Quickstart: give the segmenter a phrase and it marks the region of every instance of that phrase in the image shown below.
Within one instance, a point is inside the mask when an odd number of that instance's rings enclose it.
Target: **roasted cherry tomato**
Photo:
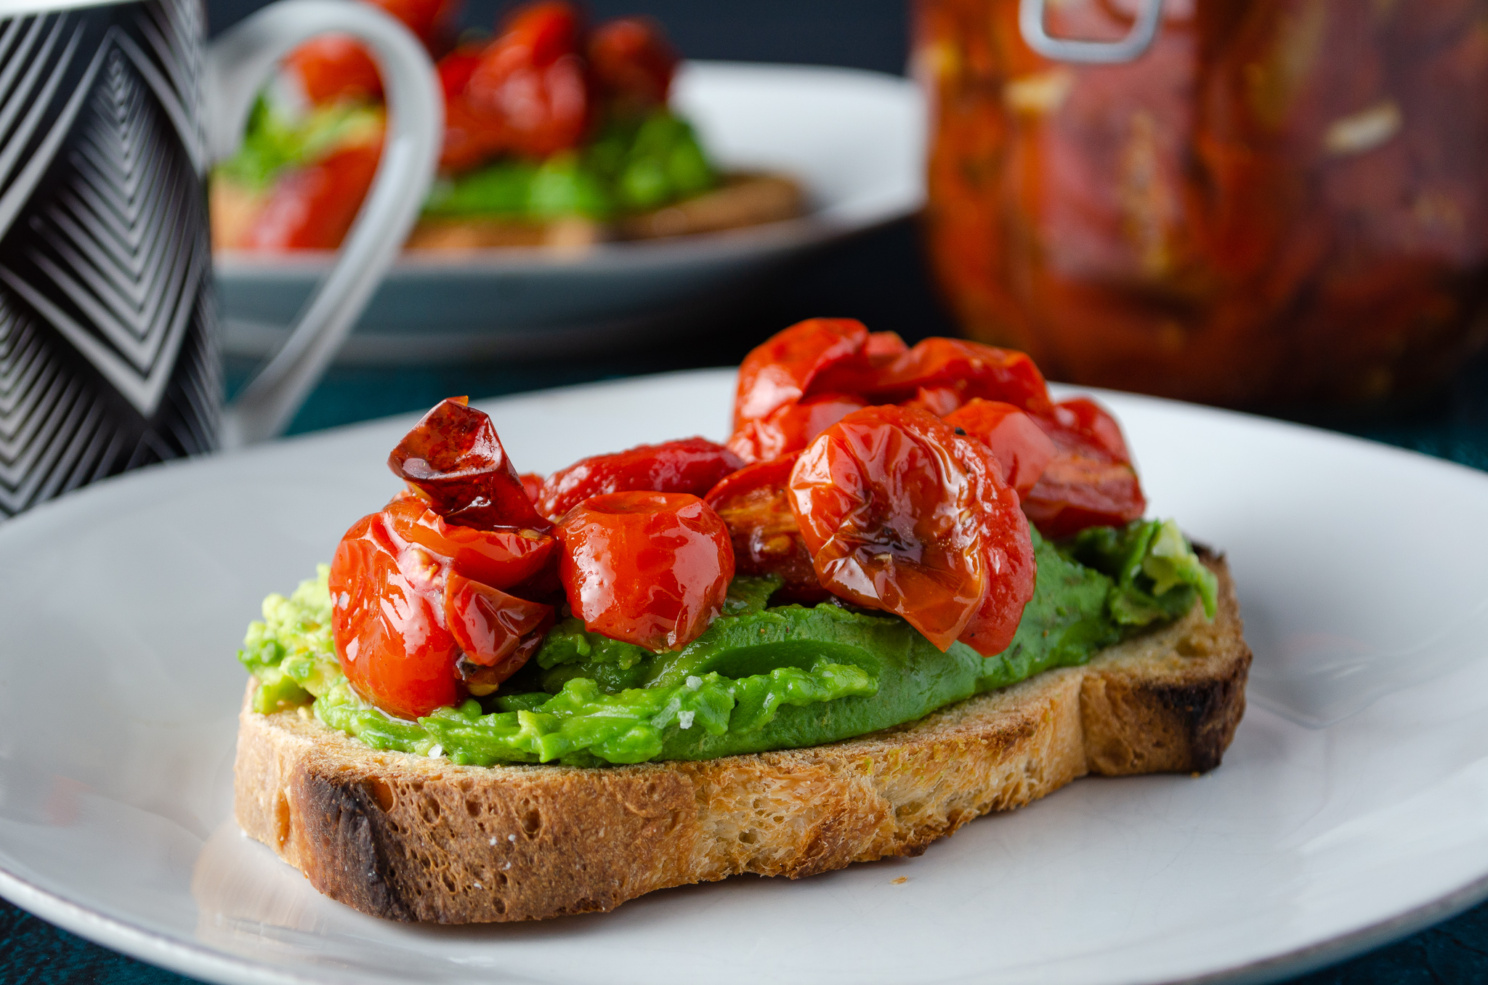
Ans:
[[[467,661],[488,668],[506,671],[500,678],[490,681],[490,675],[484,675],[487,683],[498,683],[517,670],[525,660],[513,661],[523,640],[530,635],[551,625],[554,619],[554,609],[550,606],[517,598],[488,585],[464,577],[455,570],[447,574],[444,611],[446,624]]]
[[[342,35],[327,35],[315,39],[295,49],[285,60],[286,67],[298,78],[305,97],[312,103],[318,105],[344,100],[372,101],[381,99],[383,94],[382,84],[375,62],[363,46],[351,37]]]
[[[598,26],[591,34],[588,45],[588,59],[593,77],[602,95],[628,109],[642,109],[666,103],[672,79],[679,59],[658,25],[646,18],[629,17],[612,20]]]
[[[1056,446],[1056,454],[1024,501],[1024,511],[1046,537],[1063,538],[1091,526],[1120,525],[1142,517],[1147,503],[1116,420],[1097,404],[1083,397],[1057,404],[1049,417],[1035,419]]]
[[[734,413],[734,428],[737,432],[744,422],[766,417],[779,408],[800,400],[818,375],[840,363],[860,359],[869,335],[862,323],[852,319],[808,319],[781,331],[750,352],[739,368]]]
[[[825,600],[829,594],[820,584],[788,500],[787,483],[799,452],[744,467],[723,479],[704,499],[722,518],[730,533],[737,573],[749,575],[779,575],[784,583],[777,594],[782,601],[813,604]]]
[[[481,60],[470,76],[461,96],[473,119],[498,132],[502,148],[518,154],[541,158],[579,145],[589,126],[591,108],[584,62],[578,47],[580,22],[576,9],[566,2],[541,2],[520,9],[482,54]]]
[[[728,531],[719,515],[695,495],[631,491],[591,497],[567,513],[556,532],[563,546],[559,569],[570,607],[590,631],[659,651],[679,648],[699,636],[721,609],[735,565]]]
[[[440,59],[436,66],[442,90],[447,104],[456,100],[462,95],[470,79],[481,60],[481,49],[468,46],[454,50]]]
[[[487,414],[468,407],[465,397],[447,399],[435,407],[407,434],[389,456],[389,468],[422,494],[447,523],[483,528],[506,527],[547,531],[551,525],[535,512]]]
[[[523,490],[529,500],[536,506],[540,499],[543,485],[545,480],[542,475],[535,473],[521,473],[519,477]]]
[[[812,396],[782,406],[764,418],[746,421],[729,439],[728,448],[746,462],[762,462],[803,449],[816,435],[848,414],[868,405],[865,399],[854,395],[829,393]]]
[[[555,562],[555,541],[550,534],[538,530],[513,528],[481,529],[448,523],[418,497],[401,497],[388,504],[384,511],[391,531],[399,538],[416,544],[449,563],[455,572],[496,589],[509,589],[532,578],[551,562]]]
[[[789,479],[790,504],[822,585],[850,602],[899,614],[943,650],[959,638],[985,656],[998,653],[1008,645],[1034,586],[1034,560],[1029,532],[1014,491],[1003,483],[999,468],[984,446],[920,409],[880,406],[855,412],[818,436],[799,457]]]
[[[1025,499],[1056,454],[1056,447],[1032,417],[1009,404],[975,398],[945,417],[945,422],[964,431],[986,445],[1001,468],[1006,483],[1014,488],[1021,499]]]
[[[1051,413],[1052,406],[1042,374],[1026,354],[969,341],[936,337],[925,339],[877,371],[867,395],[885,402],[913,401],[922,391],[948,390],[963,402],[977,397],[1010,403],[1022,410],[1041,415]]]
[[[538,501],[538,510],[556,520],[573,507],[595,495],[632,490],[687,493],[701,496],[744,462],[729,449],[698,436],[655,445],[643,445],[621,452],[586,458],[549,476],[543,485]]]
[[[462,700],[464,695],[454,670],[461,649],[445,626],[441,565],[416,545],[400,545],[388,532],[382,513],[362,518],[340,541],[330,567],[329,584],[333,607],[333,635],[340,664],[351,685],[363,698],[391,714],[414,718]]]
[[[333,249],[338,247],[349,229],[375,176],[381,151],[381,138],[373,142],[342,147],[317,163],[293,170],[278,181],[247,232],[243,248],[258,250]]]

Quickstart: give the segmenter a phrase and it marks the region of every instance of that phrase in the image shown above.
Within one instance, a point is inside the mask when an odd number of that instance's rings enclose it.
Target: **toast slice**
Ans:
[[[1222,557],[1204,556],[1220,579],[1220,605],[1212,624],[1198,608],[1177,622],[1104,650],[1085,666],[1054,670],[1007,689],[971,698],[910,724],[829,745],[715,759],[589,769],[553,765],[472,767],[401,753],[377,752],[322,724],[305,708],[264,716],[243,705],[236,764],[236,816],[243,829],[303,872],[318,890],[365,913],[399,920],[462,923],[529,920],[609,909],[652,890],[752,873],[798,878],[869,860],[916,854],[978,815],[1022,806],[1081,776],[1206,771],[1218,765],[1245,709],[1244,689],[1251,660],[1231,579]]]

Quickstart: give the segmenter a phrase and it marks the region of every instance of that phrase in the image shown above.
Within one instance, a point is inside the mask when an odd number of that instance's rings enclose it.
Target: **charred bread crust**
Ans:
[[[236,812],[242,828],[302,871],[318,890],[363,912],[398,920],[462,923],[529,920],[609,909],[649,891],[749,872],[798,878],[873,859],[914,855],[978,815],[1022,806],[1087,773],[1200,772],[1216,766],[1244,710],[1244,685],[1251,658],[1224,559],[1205,558],[1220,577],[1220,614],[1209,624],[1198,611],[1169,626],[1110,648],[1083,667],[1052,671],[1010,688],[969,699],[911,724],[831,745],[711,760],[586,769],[552,765],[469,767],[407,754],[378,752],[320,724],[306,709],[264,716],[243,705],[236,768]]]

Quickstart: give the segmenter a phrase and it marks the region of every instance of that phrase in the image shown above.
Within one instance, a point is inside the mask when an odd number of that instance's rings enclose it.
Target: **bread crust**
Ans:
[[[305,709],[258,715],[246,700],[240,718],[235,784],[237,818],[243,830],[301,870],[318,890],[363,912],[396,920],[462,923],[530,920],[610,909],[645,892],[748,872],[798,878],[873,859],[914,855],[979,815],[1020,807],[1083,775],[1205,771],[1218,765],[1245,709],[1244,687],[1251,660],[1231,580],[1222,558],[1208,556],[1221,588],[1218,616],[1209,624],[1197,609],[1176,623],[1109,648],[1083,667],[1054,670],[1012,687],[958,703],[911,724],[834,744],[695,762],[668,762],[590,769],[554,765],[473,767],[401,753],[375,751],[321,724]]]

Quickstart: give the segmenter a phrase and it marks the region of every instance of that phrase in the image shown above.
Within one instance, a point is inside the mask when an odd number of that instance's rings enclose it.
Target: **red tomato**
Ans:
[[[1031,416],[1006,403],[975,398],[944,418],[945,422],[963,431],[986,445],[1001,468],[1006,483],[1014,488],[1021,499],[1025,499],[1056,454],[1056,447]]]
[[[578,48],[580,21],[575,8],[564,2],[540,2],[520,9],[483,53],[461,95],[472,119],[500,133],[503,148],[519,154],[542,158],[579,145],[590,123],[590,100],[584,62]]]
[[[722,518],[730,533],[737,573],[749,575],[779,575],[784,581],[778,595],[784,600],[813,604],[825,600],[829,595],[818,580],[787,495],[787,482],[798,453],[746,466],[724,478],[704,499]]]
[[[534,510],[487,414],[468,407],[466,397],[446,399],[425,415],[390,454],[388,467],[420,492],[447,522],[481,528],[504,527],[547,531],[552,526]]]
[[[461,96],[470,78],[481,61],[481,50],[473,47],[463,47],[449,53],[438,62],[436,66],[445,100],[447,104],[456,100]]]
[[[514,597],[485,584],[464,577],[456,571],[450,571],[447,577],[444,612],[446,623],[467,660],[483,667],[496,668],[503,673],[494,680],[484,674],[484,683],[499,683],[525,663],[525,658],[514,660],[524,639],[552,625],[554,617],[553,607]]]
[[[428,507],[428,503],[416,497],[405,497],[392,501],[384,510],[390,530],[399,538],[419,545],[446,562],[461,575],[497,589],[507,589],[533,578],[550,562],[554,561],[555,542],[552,535],[535,530],[504,528],[488,530],[449,523]]]
[[[699,436],[655,445],[643,445],[621,452],[586,458],[549,476],[544,483],[537,504],[541,512],[556,519],[586,499],[601,494],[633,490],[684,493],[700,496],[742,465],[742,460],[727,448]]]
[[[439,563],[415,546],[401,546],[388,534],[382,513],[362,518],[340,541],[332,561],[328,585],[333,603],[332,630],[340,665],[352,686],[365,699],[388,713],[413,719],[462,700],[464,694],[453,668],[461,650],[445,625]]]
[[[901,615],[943,651],[959,638],[985,656],[1001,652],[1011,640],[1034,586],[1034,563],[1030,535],[1013,490],[1003,484],[998,467],[984,447],[928,413],[915,408],[880,406],[855,412],[821,434],[799,457],[789,479],[790,504],[822,585],[851,602]]]
[[[851,412],[867,406],[867,402],[859,396],[840,394],[820,394],[784,405],[762,419],[748,420],[729,439],[728,448],[746,462],[763,462],[804,448],[812,438]]]
[[[1024,511],[1044,535],[1056,539],[1070,536],[1087,527],[1124,524],[1143,516],[1147,504],[1118,425],[1106,411],[1090,399],[1079,398],[1057,404],[1051,417],[1035,419],[1056,446],[1056,454],[1024,501]]]
[[[341,100],[376,101],[383,97],[383,88],[375,62],[363,46],[347,35],[327,35],[315,39],[295,49],[285,60],[285,66],[298,77],[305,96],[313,104],[320,105]]]
[[[646,18],[630,17],[612,20],[598,26],[591,34],[588,45],[588,59],[594,80],[601,93],[628,107],[639,108],[666,104],[671,82],[679,59],[658,24]]]
[[[545,477],[536,473],[523,473],[518,476],[527,497],[535,506],[539,501]]]
[[[699,498],[690,494],[629,491],[592,497],[570,511],[557,528],[563,548],[559,569],[570,607],[589,630],[657,651],[680,648],[700,635],[721,609],[735,566],[728,531],[719,516]]]
[[[950,390],[963,402],[977,397],[1010,403],[1022,410],[1041,415],[1052,413],[1052,406],[1042,374],[1026,354],[959,339],[929,338],[923,340],[875,373],[868,396],[895,403],[914,399],[920,391]]]
[[[336,249],[346,235],[375,176],[381,151],[381,138],[374,142],[343,147],[319,162],[290,172],[278,181],[245,236],[244,248],[260,250]]]
[[[764,418],[779,408],[802,399],[817,376],[837,364],[860,359],[869,335],[862,323],[855,320],[818,318],[806,320],[781,331],[750,352],[740,366],[734,409],[734,428],[737,432],[745,421]]]

